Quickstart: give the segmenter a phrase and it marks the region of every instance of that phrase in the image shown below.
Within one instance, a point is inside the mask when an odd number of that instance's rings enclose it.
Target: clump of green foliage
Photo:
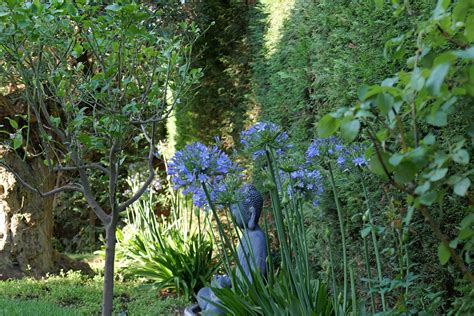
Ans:
[[[434,273],[414,267],[410,257],[413,252],[411,239],[413,228],[419,227],[434,237],[417,240],[420,245],[436,249],[440,265],[450,265],[449,273],[445,278],[461,284],[465,282],[472,285],[474,281],[471,266],[472,246],[474,242],[471,183],[473,170],[471,160],[474,132],[472,101],[474,94],[472,88],[474,81],[472,76],[474,55],[474,3],[467,1],[439,1],[429,18],[419,22],[416,31],[407,31],[387,44],[397,53],[391,56],[396,60],[405,62],[407,68],[385,78],[381,84],[362,87],[359,91],[359,101],[353,107],[341,107],[336,111],[326,115],[319,122],[318,130],[320,135],[327,136],[339,130],[342,137],[349,142],[359,139],[366,139],[370,145],[365,154],[370,158],[370,170],[381,177],[389,185],[389,189],[399,193],[398,199],[394,200],[404,211],[398,222],[398,234],[401,250],[398,280],[405,279],[405,293],[400,295],[396,306],[399,311],[409,307],[410,301],[406,301],[409,287],[416,280],[411,273]],[[454,299],[454,311],[462,306],[464,313],[467,307],[461,302],[469,300],[469,293],[461,289],[465,297]],[[415,225],[412,221],[417,212],[426,222]],[[428,261],[419,257],[417,262]],[[449,305],[439,307],[450,309]]]
[[[216,242],[220,245],[220,256],[227,274],[216,279],[211,283],[212,291],[220,300],[209,302],[221,309],[222,313],[233,315],[332,315],[334,308],[339,312],[338,302],[331,300],[324,282],[319,281],[314,274],[310,274],[308,249],[304,232],[304,225],[302,213],[304,197],[295,190],[291,198],[284,203],[282,198],[287,190],[281,189],[282,179],[280,175],[279,159],[289,147],[286,143],[288,136],[278,125],[270,123],[259,123],[242,134],[245,139],[244,144],[253,157],[264,159],[268,185],[265,189],[271,196],[272,209],[263,212],[263,219],[266,236],[259,235],[266,240],[266,250],[261,252],[263,244],[256,245],[249,239],[254,238],[249,231],[260,230],[258,223],[263,200],[256,204],[250,202],[253,198],[249,191],[257,194],[254,187],[241,185],[240,179],[242,170],[233,164],[227,155],[215,147],[207,148],[199,142],[186,146],[184,150],[177,152],[171,161],[173,182],[185,192],[192,192],[196,195],[201,192],[207,203],[202,204],[200,199],[192,199],[196,205],[201,205],[210,210],[216,223],[219,238],[215,237]],[[279,245],[279,258],[275,260],[265,256],[271,253],[269,237],[270,227],[276,232],[275,240]],[[243,217],[239,226],[236,217],[240,209],[241,214],[252,213]],[[225,230],[226,226],[231,221],[233,229]],[[258,269],[265,265],[266,275]],[[267,218],[268,212],[272,214],[272,221]],[[244,228],[239,232],[238,226]],[[227,215],[231,209],[233,214]],[[225,225],[221,219],[227,220]]]
[[[88,278],[77,272],[69,272],[39,280],[28,278],[17,280],[11,280],[0,282],[0,315],[92,315],[99,314],[101,310],[102,277]],[[152,285],[134,281],[128,282],[117,282],[114,297],[114,310],[120,313],[125,313],[129,315],[169,315],[174,314],[186,304],[186,300],[172,297],[160,298],[158,289]]]
[[[161,216],[159,219],[155,213],[155,207],[157,203],[157,196],[151,191],[145,194],[142,199],[127,209],[126,226],[117,230],[117,250],[118,266],[122,272],[154,282],[158,288],[174,291],[179,295],[189,298],[193,295],[209,281],[219,267],[218,261],[213,251],[213,244],[210,238],[208,226],[208,221],[183,198],[169,187],[170,206],[171,210],[167,217]],[[130,178],[129,183],[132,190],[140,183]]]
[[[431,313],[455,312],[462,306],[464,313],[469,309],[469,292],[461,275],[454,272],[456,265],[466,272],[470,267],[472,200],[469,188],[471,182],[472,112],[470,108],[472,84],[470,50],[472,43],[472,9],[469,1],[439,1],[437,5],[431,1],[393,1],[389,4],[385,1],[340,1],[292,2],[293,8],[277,32],[264,26],[276,24],[272,15],[277,2],[269,0],[256,9],[252,18],[253,82],[255,96],[262,109],[262,117],[278,122],[288,129],[296,147],[302,147],[317,133],[325,137],[340,127],[342,138],[368,145],[367,159],[371,160],[370,169],[376,173],[352,173],[334,171],[334,180],[342,208],[343,235],[339,232],[339,218],[333,194],[328,189],[321,197],[320,212],[306,211],[306,232],[312,252],[313,269],[329,276],[332,268],[339,279],[349,269],[343,267],[342,235],[347,239],[347,254],[354,273],[358,298],[370,303],[372,310],[416,313],[422,310]],[[379,163],[373,141],[378,141],[383,162],[387,162],[389,177]],[[440,264],[438,255],[446,265],[448,261],[454,264],[447,269]],[[379,82],[383,84],[360,89],[363,84],[372,85]],[[461,266],[453,251],[464,261]],[[425,224],[431,217],[436,225]],[[438,226],[444,238],[434,230]],[[417,89],[412,89],[411,84],[418,84]],[[330,110],[334,113],[323,118]],[[411,103],[416,108],[413,115]],[[327,257],[330,250],[333,258]],[[367,190],[362,187],[363,179]],[[436,156],[440,165],[434,162]]]
[[[325,1],[293,1],[288,5],[294,5],[280,25],[273,25],[268,19],[275,19],[272,13],[284,5],[275,0],[268,0],[254,10],[251,28],[253,86],[256,100],[261,108],[262,117],[286,126],[294,139],[304,142],[314,136],[314,127],[319,118],[328,111],[356,100],[358,87],[363,83],[374,83],[385,77],[386,73],[392,72],[399,64],[386,59],[383,53],[383,48],[386,42],[415,27],[418,20],[430,13],[433,1],[417,1],[411,5],[410,11],[403,11],[394,16],[392,7],[377,8],[373,1],[347,1],[343,0]]]

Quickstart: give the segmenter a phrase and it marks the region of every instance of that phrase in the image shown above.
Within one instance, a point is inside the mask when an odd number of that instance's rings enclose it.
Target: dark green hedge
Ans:
[[[262,106],[262,117],[281,124],[289,129],[296,140],[304,141],[314,136],[315,132],[314,126],[321,116],[331,110],[342,105],[350,105],[357,97],[357,91],[361,85],[377,83],[402,65],[394,64],[384,57],[384,46],[387,41],[398,36],[407,30],[416,27],[416,22],[430,14],[434,1],[421,0],[411,5],[410,10],[406,10],[399,16],[394,16],[394,9],[387,5],[382,9],[377,9],[372,0],[349,1],[345,0],[296,1],[292,11],[280,30],[281,36],[271,55],[262,45],[264,33],[266,29],[260,26],[265,10],[262,6],[255,11],[252,39],[254,54],[257,58],[253,66],[255,92],[257,101]]]

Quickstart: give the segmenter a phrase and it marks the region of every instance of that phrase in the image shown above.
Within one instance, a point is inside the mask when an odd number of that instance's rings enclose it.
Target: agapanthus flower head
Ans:
[[[367,166],[368,162],[365,156],[366,147],[363,145],[355,144],[350,148],[351,156],[351,161],[354,166],[360,167]]]
[[[345,148],[338,138],[333,136],[331,137],[314,139],[309,146],[306,152],[306,158],[308,163],[312,162],[323,157],[331,157],[337,159],[343,154]],[[345,162],[344,157],[338,162],[342,163]]]
[[[315,169],[314,170],[310,170],[302,166],[293,172],[281,174],[281,178],[285,180],[282,181],[287,185],[287,194],[291,197],[295,196],[295,194],[309,198],[312,200],[313,205],[317,206],[319,203],[319,197],[324,191],[323,181],[323,177],[319,170]]]
[[[261,156],[265,155],[265,147],[268,146],[274,148],[277,154],[281,154],[290,148],[292,148],[292,145],[288,143],[288,135],[279,125],[269,122],[259,122],[241,133],[241,143],[247,151],[252,152],[252,156],[254,160]]]
[[[183,150],[176,152],[168,164],[168,173],[171,177],[171,181],[175,189],[183,188],[183,194],[192,194],[193,204],[198,207],[203,208],[209,207],[208,201],[203,188],[203,184],[207,186],[212,202],[216,199],[218,193],[226,189],[223,180],[226,174],[237,173],[239,170],[238,166],[231,161],[227,154],[223,152],[216,146],[207,146],[199,142],[195,142],[186,146]]]
[[[360,167],[367,166],[368,162],[365,157],[365,149],[366,149],[364,145],[356,144],[352,144],[350,145],[344,146],[342,150],[338,154],[336,162],[338,167],[345,171],[350,170],[355,167]]]

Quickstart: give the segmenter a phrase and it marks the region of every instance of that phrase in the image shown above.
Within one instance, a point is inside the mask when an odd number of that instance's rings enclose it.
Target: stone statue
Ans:
[[[238,259],[242,269],[237,268],[237,277],[242,280],[244,276],[251,282],[253,281],[252,272],[260,271],[265,276],[266,272],[267,244],[265,234],[261,229],[258,224],[263,205],[263,199],[259,191],[252,185],[246,185],[241,189],[240,200],[237,204],[231,205],[231,211],[237,225],[242,231],[242,236],[239,244],[237,250]],[[185,310],[185,316],[196,315],[200,312],[210,315],[220,315],[225,313],[221,309],[210,302],[219,303],[219,299],[216,297],[211,288],[202,288],[198,293],[197,297],[198,303],[190,307]],[[222,288],[231,286],[230,278],[225,275],[223,276],[215,276],[211,284],[212,287]]]

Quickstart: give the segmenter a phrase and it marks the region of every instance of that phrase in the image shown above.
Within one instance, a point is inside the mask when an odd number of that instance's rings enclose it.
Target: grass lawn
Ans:
[[[17,280],[0,281],[0,316],[21,315],[99,315],[101,310],[102,290],[103,278],[98,276],[91,278],[85,277],[77,272],[70,272],[57,276],[53,276],[40,280],[29,278]],[[114,300],[114,314],[119,315],[179,315],[185,306],[189,304],[187,300],[174,297],[162,297],[156,287],[136,281],[122,282],[117,281],[115,285]]]

